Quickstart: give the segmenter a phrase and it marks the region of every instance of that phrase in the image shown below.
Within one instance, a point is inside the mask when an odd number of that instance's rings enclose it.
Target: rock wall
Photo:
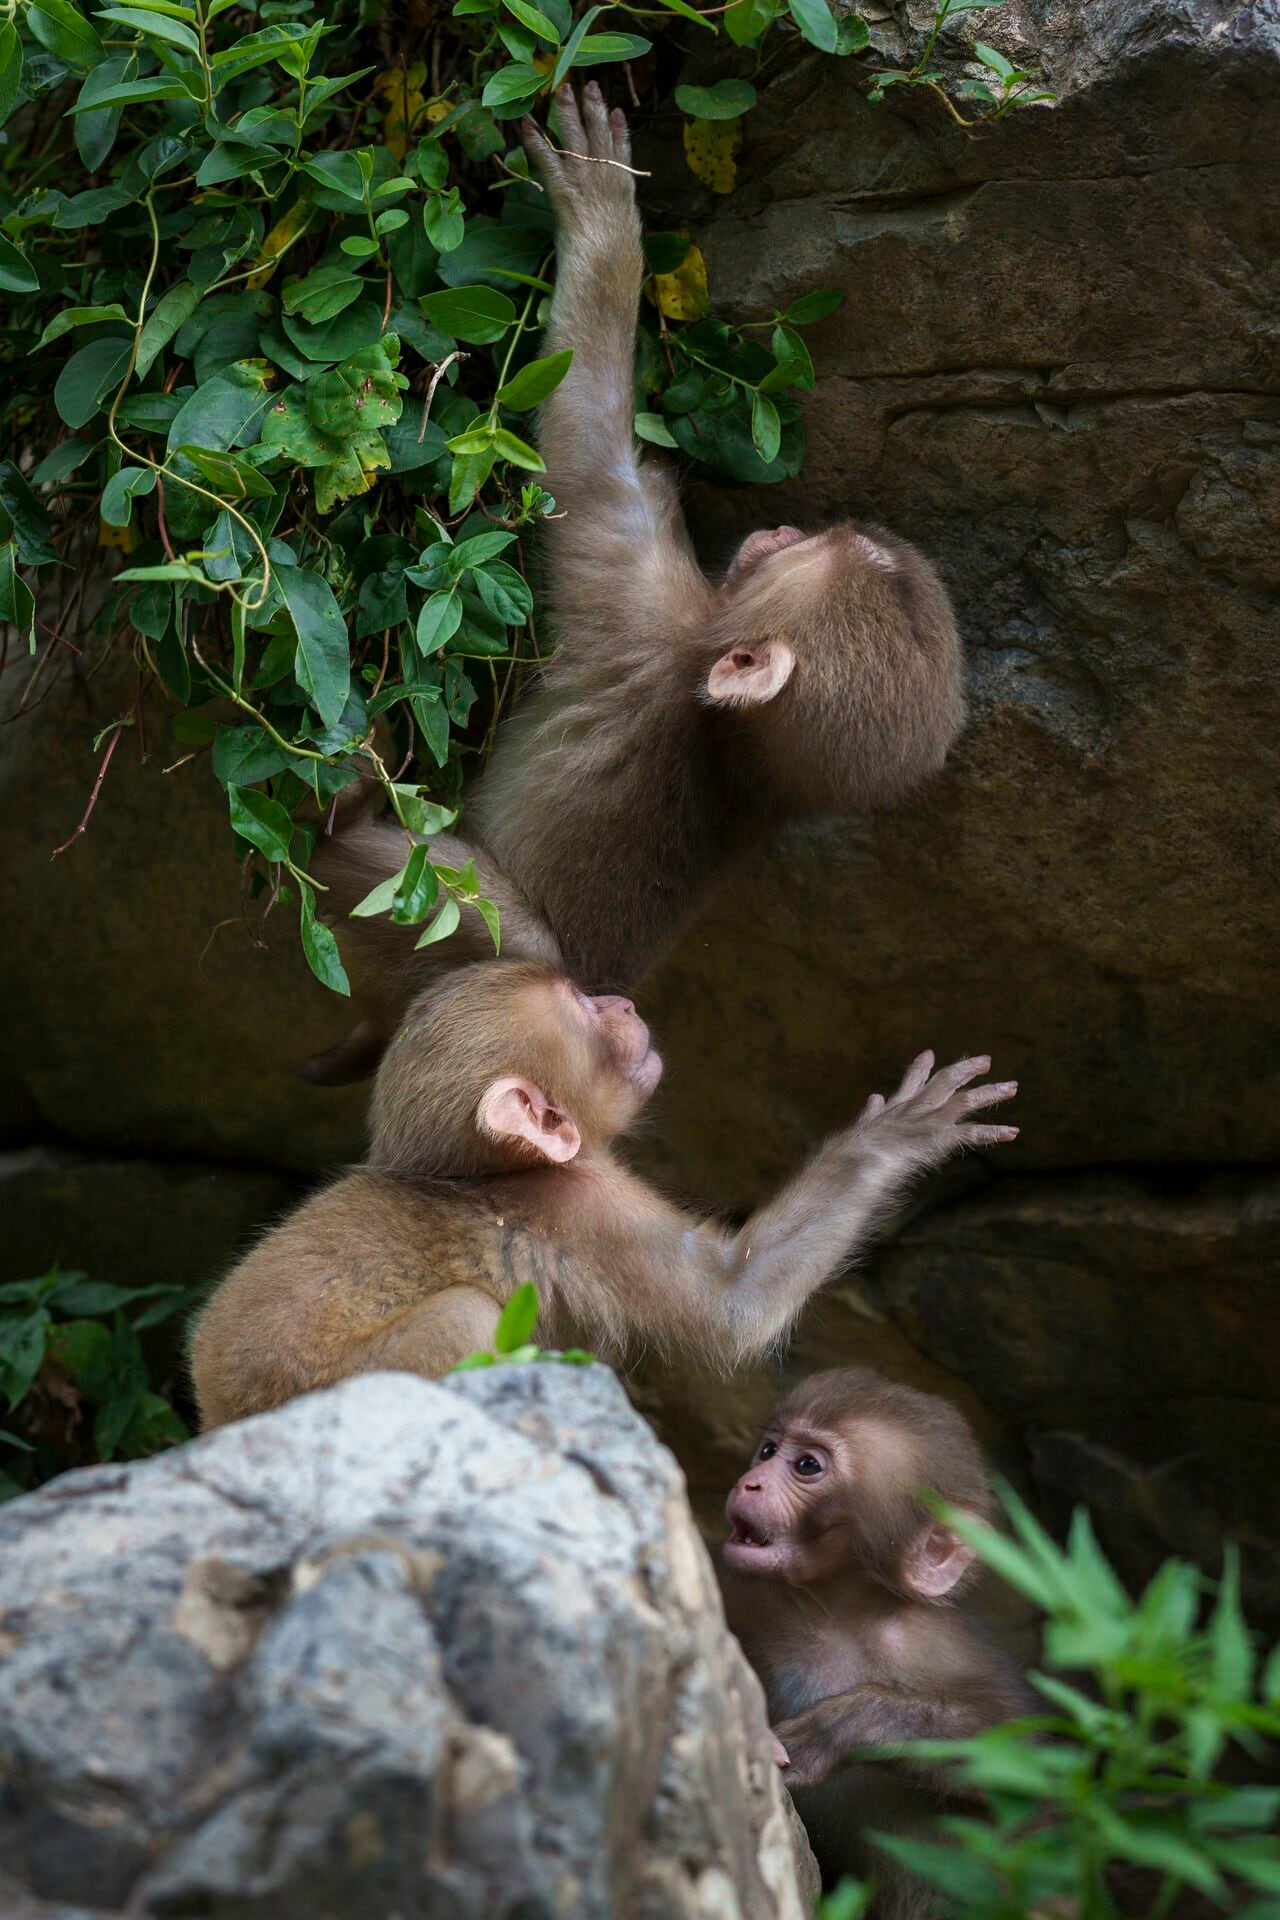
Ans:
[[[570,1920],[689,1920],[720,1913],[748,1920],[804,1920],[816,1878],[769,1752],[762,1692],[725,1627],[714,1576],[693,1527],[676,1465],[632,1412],[607,1369],[524,1366],[435,1386],[404,1375],[370,1375],[146,1463],[78,1472],[0,1511],[0,1907],[8,1915],[33,1898],[64,1920],[82,1904],[105,1916],[217,1912],[227,1920],[310,1920],[319,1913],[452,1920],[553,1912]]]
[[[936,557],[955,594],[969,655],[974,723],[943,779],[892,816],[798,833],[729,889],[647,995],[668,1059],[668,1083],[648,1159],[688,1194],[744,1209],[920,1047],[990,1051],[1022,1084],[1018,1148],[949,1173],[882,1256],[817,1303],[800,1328],[792,1368],[862,1357],[960,1398],[1013,1475],[1053,1514],[1086,1497],[1134,1578],[1170,1548],[1215,1560],[1224,1528],[1243,1533],[1251,1605],[1280,1615],[1280,1532],[1268,1494],[1280,1474],[1280,1414],[1268,1368],[1278,1329],[1275,1161],[1280,1157],[1277,604],[1280,600],[1279,25],[1263,0],[1013,0],[981,30],[1012,54],[1035,49],[1062,101],[966,136],[927,95],[868,106],[849,67],[814,60],[770,86],[747,126],[736,194],[702,201],[662,129],[643,139],[652,225],[696,224],[720,307],[756,319],[817,284],[843,287],[845,307],[810,335],[819,372],[804,481],[764,494],[695,491],[690,504],[709,555],[758,522],[857,512],[901,529]],[[361,1100],[299,1086],[287,1066],[344,1031],[343,1009],[312,982],[283,927],[265,952],[245,940],[220,791],[151,721],[146,764],[124,740],[88,834],[51,867],[48,854],[78,820],[94,774],[93,731],[133,698],[106,670],[86,688],[69,682],[0,736],[0,907],[9,936],[0,946],[0,1141],[12,1147],[23,1222],[0,1278],[59,1257],[110,1278],[213,1273],[292,1189],[281,1174],[318,1172],[356,1150]],[[651,1373],[636,1388],[686,1461],[704,1517],[717,1509],[778,1377],[766,1368],[709,1386]],[[911,44],[926,8],[867,8],[887,53]]]
[[[699,491],[692,504],[705,551],[725,551],[766,512],[776,521],[859,514],[905,532],[935,558],[954,593],[968,652],[974,721],[944,776],[916,801],[856,833],[835,825],[797,834],[731,887],[649,996],[673,1065],[657,1163],[702,1196],[743,1207],[926,1043],[947,1057],[982,1048],[1021,1083],[1019,1145],[954,1179],[890,1250],[807,1317],[794,1365],[872,1354],[920,1381],[978,1398],[1003,1459],[1053,1510],[1087,1497],[1135,1577],[1171,1548],[1216,1562],[1224,1528],[1243,1532],[1254,1607],[1280,1612],[1280,1556],[1271,1490],[1280,1466],[1280,1407],[1264,1353],[1280,1330],[1275,1164],[1280,1148],[1280,907],[1276,797],[1280,758],[1280,151],[1268,134],[1280,106],[1280,28],[1274,7],[1214,0],[1041,2],[970,16],[968,28],[1015,57],[1038,49],[1059,102],[966,136],[927,95],[868,105],[849,70],[813,64],[771,87],[747,128],[737,191],[714,206],[688,199],[673,155],[657,174],[664,224],[695,223],[718,305],[761,318],[817,284],[845,290],[844,307],[809,335],[819,375],[803,478],[768,494]],[[688,1416],[686,1394],[668,1392],[668,1428],[706,1493],[726,1485],[773,1379],[763,1372]],[[906,9],[869,9],[890,56],[913,42]]]

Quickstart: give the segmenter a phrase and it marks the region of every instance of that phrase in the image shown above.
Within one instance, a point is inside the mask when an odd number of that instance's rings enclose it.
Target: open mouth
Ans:
[[[735,1519],[732,1524],[732,1530],[727,1544],[735,1547],[751,1549],[767,1548],[773,1544],[771,1539],[759,1530],[740,1519]]]

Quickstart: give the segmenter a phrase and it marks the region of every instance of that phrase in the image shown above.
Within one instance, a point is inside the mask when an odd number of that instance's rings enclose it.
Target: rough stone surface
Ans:
[[[725,1629],[712,1571],[691,1524],[680,1475],[604,1370],[525,1366],[435,1386],[404,1375],[370,1375],[144,1464],[75,1473],[0,1511],[0,1886],[7,1912],[153,1915],[216,1914],[223,1920],[373,1920],[411,1913],[427,1920],[553,1915],[597,1920],[802,1920],[811,1879],[768,1750],[761,1692]]]

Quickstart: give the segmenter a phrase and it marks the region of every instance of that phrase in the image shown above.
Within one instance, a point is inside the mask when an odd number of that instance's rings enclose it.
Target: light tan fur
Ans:
[[[465,849],[477,854],[486,887],[503,902],[504,952],[560,960],[591,991],[628,989],[668,950],[724,873],[792,819],[887,805],[940,766],[964,719],[959,638],[946,592],[928,563],[906,541],[847,522],[808,537],[786,528],[749,536],[721,581],[704,574],[692,552],[672,474],[636,450],[632,372],[636,313],[644,272],[633,177],[624,167],[630,152],[625,119],[588,83],[580,109],[568,87],[556,95],[563,150],[556,152],[529,121],[523,135],[558,215],[558,266],[546,350],[574,349],[573,367],[542,409],[539,439],[557,509],[544,537],[557,652],[530,698],[499,729],[491,763],[467,805]],[[479,956],[479,921],[438,948],[415,954],[413,929],[343,921],[348,905],[404,863],[403,835],[364,829],[344,846],[341,831],[315,854],[366,1027],[360,1043],[328,1064],[338,1070],[375,1058],[411,993],[453,962]],[[787,659],[786,672],[752,672],[753,659],[770,648]],[[318,1064],[312,1078],[344,1077]]]
[[[737,1233],[674,1206],[621,1165],[612,1148],[640,1112],[661,1068],[630,1002],[587,999],[562,975],[535,962],[501,961],[461,969],[418,996],[374,1083],[370,1162],[316,1194],[262,1239],[221,1284],[195,1327],[191,1369],[204,1425],[237,1419],[357,1372],[389,1366],[437,1377],[470,1350],[489,1345],[499,1312],[519,1283],[533,1281],[540,1296],[539,1342],[551,1346],[582,1345],[615,1360],[645,1345],[691,1349],[728,1367],[780,1340],[807,1299],[866,1241],[910,1176],[965,1146],[1012,1139],[1016,1128],[972,1123],[968,1116],[1012,1096],[1013,1085],[969,1085],[990,1063],[979,1057],[934,1074],[932,1055],[921,1055],[890,1102],[874,1096],[856,1123],[834,1138]],[[520,1120],[503,1132],[481,1124],[493,1090],[521,1088]]]

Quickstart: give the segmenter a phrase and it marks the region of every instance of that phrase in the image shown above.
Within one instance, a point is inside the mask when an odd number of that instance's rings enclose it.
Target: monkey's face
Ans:
[[[810,536],[791,526],[762,531],[744,541],[725,575],[705,644],[708,662],[702,696],[708,706],[723,709],[750,745],[749,756],[775,800],[802,814],[847,812],[892,801],[940,767],[964,720],[959,640],[947,595],[932,568],[906,541],[844,522]]]
[[[841,1524],[843,1504],[838,1491],[842,1478],[838,1436],[819,1431],[782,1427],[765,1432],[750,1466],[731,1491],[725,1511],[731,1532],[723,1550],[725,1562],[735,1572],[802,1585],[836,1572],[848,1560],[849,1548]]]
[[[602,1077],[620,1079],[634,1099],[632,1113],[653,1094],[664,1070],[661,1058],[650,1042],[650,1030],[628,998],[610,995],[586,995],[568,981],[563,982],[571,1022],[584,1036]]]

